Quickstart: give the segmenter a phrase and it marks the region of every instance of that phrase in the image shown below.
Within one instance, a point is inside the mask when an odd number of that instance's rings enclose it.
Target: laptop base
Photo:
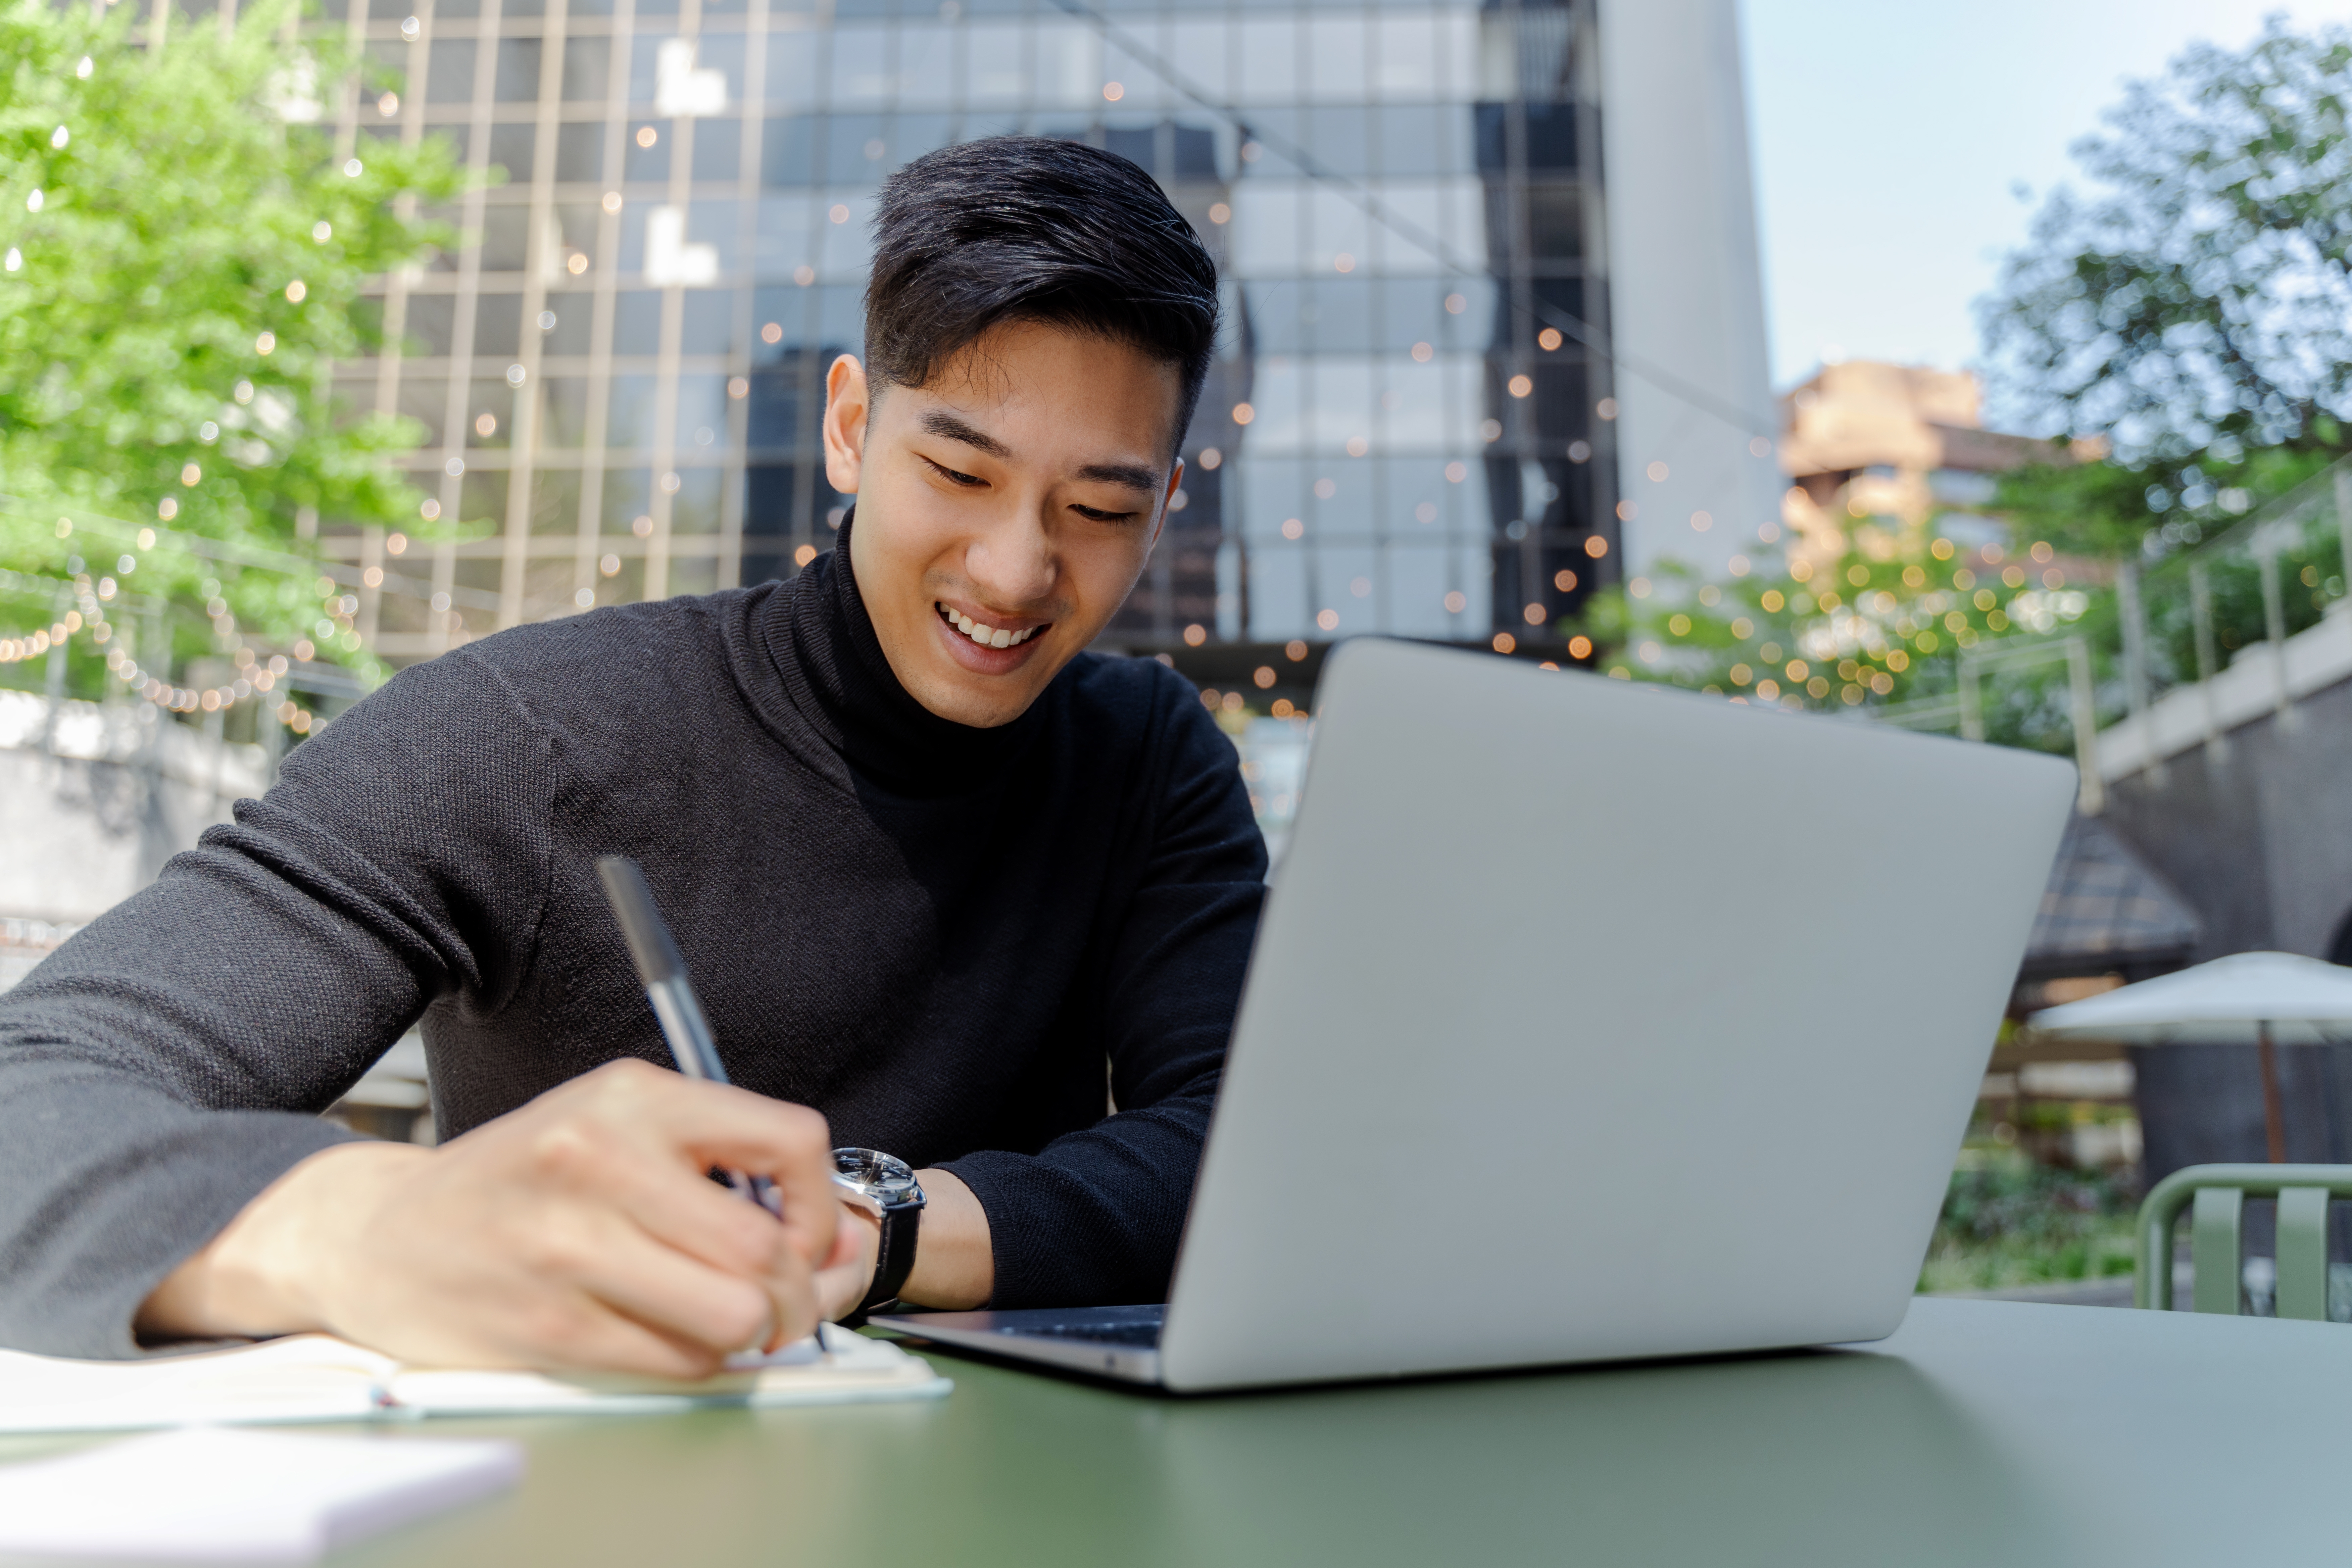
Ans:
[[[1075,1372],[1130,1383],[1159,1384],[1159,1342],[1166,1310],[1162,1304],[1073,1309],[1038,1309],[994,1311],[898,1313],[875,1315],[869,1324],[954,1348],[966,1349],[995,1356],[1037,1362]]]

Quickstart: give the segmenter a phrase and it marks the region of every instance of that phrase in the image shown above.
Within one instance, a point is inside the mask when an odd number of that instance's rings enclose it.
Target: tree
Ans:
[[[2352,447],[2352,31],[2298,37],[2275,21],[2242,53],[2194,47],[2158,82],[2134,84],[2100,134],[2074,149],[2102,194],[2053,193],[1979,311],[1996,401],[2044,433],[2107,441],[2105,461],[2032,468],[2004,477],[1992,501],[2016,545],[1969,551],[1951,540],[1866,520],[1846,532],[1836,561],[1796,558],[1784,569],[1738,563],[1730,581],[1706,584],[1671,571],[1596,597],[1572,632],[1590,637],[1601,667],[1631,679],[1664,679],[1790,707],[1862,707],[1952,695],[1961,652],[1981,639],[2076,629],[2091,632],[2102,680],[2114,672],[2119,641],[2116,606],[2100,582],[2068,582],[2056,558],[2154,561],[2202,540],[2263,500],[2293,489]],[[2063,750],[2070,727],[2060,669],[2007,668],[1981,691],[1989,738]],[[2252,563],[2229,562],[2210,571],[2222,654],[2264,635],[2261,584]],[[2315,542],[2287,550],[2286,631],[2310,624],[2343,584]],[[2152,605],[2154,651],[2168,674],[2193,670],[2192,630],[2179,601]]]
[[[2037,540],[2013,552],[1997,544],[1969,548],[1934,530],[1908,531],[1870,521],[1847,531],[1843,553],[1826,563],[1800,554],[1777,571],[1738,558],[1727,581],[1703,582],[1675,563],[1592,596],[1582,619],[1561,629],[1592,642],[1595,667],[1622,679],[1662,681],[1789,709],[1842,710],[1953,696],[1958,688],[1958,655],[1982,640],[2055,631],[2082,620],[2094,601],[2083,584],[2069,584],[2048,542]],[[2045,675],[2010,676],[1986,696],[1989,737],[2048,749],[2072,745],[2064,696]]]
[[[310,572],[239,571],[235,556],[257,551],[303,553],[303,518],[413,526],[419,500],[387,458],[415,444],[415,426],[333,406],[328,368],[368,346],[359,298],[363,280],[415,257],[435,236],[406,213],[456,195],[463,183],[444,142],[372,142],[338,157],[322,99],[357,87],[356,61],[331,37],[295,37],[296,0],[253,0],[232,28],[179,18],[161,42],[139,35],[129,5],[109,11],[16,0],[0,10],[0,565],[47,579],[80,573],[86,605],[110,582],[191,612],[182,650],[223,652],[249,635],[295,651],[320,616],[320,586]],[[10,611],[53,632],[55,606],[0,601]],[[100,649],[77,639],[78,686],[94,680]],[[207,559],[186,547],[194,540],[234,547]],[[150,643],[145,665],[168,671]]]
[[[2100,191],[2087,197],[2063,188],[2050,195],[1979,312],[1997,397],[2031,425],[2056,433],[2109,437],[2116,456],[2109,466],[2017,475],[2005,489],[2003,504],[2046,525],[2069,546],[2116,553],[2158,533],[2152,554],[2188,541],[2252,500],[2284,489],[2348,448],[2345,418],[2352,404],[2352,34],[2339,27],[2302,37],[2276,19],[2242,53],[2200,44],[2183,53],[2161,80],[2132,84],[2102,132],[2074,150]]]

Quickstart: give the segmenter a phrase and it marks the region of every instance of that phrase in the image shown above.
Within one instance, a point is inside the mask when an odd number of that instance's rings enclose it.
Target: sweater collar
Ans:
[[[1011,723],[983,730],[934,715],[906,690],[888,664],[855,579],[849,551],[855,507],[842,520],[835,548],[814,561],[770,600],[766,639],[771,656],[793,705],[829,748],[842,756],[853,772],[898,795],[937,797],[968,792],[995,783],[996,773],[1025,749],[1043,724],[1044,697]]]

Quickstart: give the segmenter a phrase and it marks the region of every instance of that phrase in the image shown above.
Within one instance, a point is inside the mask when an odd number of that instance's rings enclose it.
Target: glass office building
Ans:
[[[1580,322],[1608,321],[1591,1],[1092,4],[1052,0],[435,0],[413,16],[352,0],[347,20],[398,83],[349,105],[343,132],[357,156],[372,138],[446,135],[489,182],[448,216],[467,243],[382,285],[388,353],[341,370],[351,403],[412,415],[431,433],[412,463],[446,542],[332,528],[329,551],[404,578],[415,594],[365,595],[361,625],[386,658],[405,662],[495,627],[604,604],[789,576],[828,545],[846,501],[824,479],[817,435],[827,363],[860,346],[869,219],[878,183],[898,164],[949,142],[1013,131],[1086,140],[1150,169],[1221,260],[1228,321],[1220,358],[1184,448],[1189,472],[1161,548],[1105,640],[1171,656],[1209,682],[1271,667],[1278,691],[1298,688],[1323,644],[1372,631],[1558,656],[1557,620],[1620,561],[1610,365],[1583,346]]]

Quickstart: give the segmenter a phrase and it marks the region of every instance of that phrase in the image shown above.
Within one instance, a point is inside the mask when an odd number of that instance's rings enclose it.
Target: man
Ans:
[[[325,1329],[411,1359],[701,1375],[746,1344],[779,1344],[859,1305],[874,1284],[877,1223],[831,1193],[829,1145],[868,1146],[915,1164],[929,1202],[901,1300],[939,1308],[1162,1300],[1252,938],[1266,863],[1231,751],[1183,681],[1156,663],[1084,653],[1134,584],[1163,522],[1217,328],[1214,267],[1190,227],[1132,163],[1074,143],[1011,137],[952,147],[908,164],[883,192],[865,359],[833,363],[824,429],[828,477],[859,500],[835,549],[793,582],[609,610],[504,633],[404,672],[292,754],[280,784],[70,942],[0,1004],[0,1345],[120,1357],[157,1341]],[[688,961],[735,1089],[676,1076],[593,869],[609,852],[638,858]],[[436,1150],[351,1141],[315,1117],[421,1016],[445,1142]],[[782,1222],[707,1179],[714,1166],[772,1177]]]

